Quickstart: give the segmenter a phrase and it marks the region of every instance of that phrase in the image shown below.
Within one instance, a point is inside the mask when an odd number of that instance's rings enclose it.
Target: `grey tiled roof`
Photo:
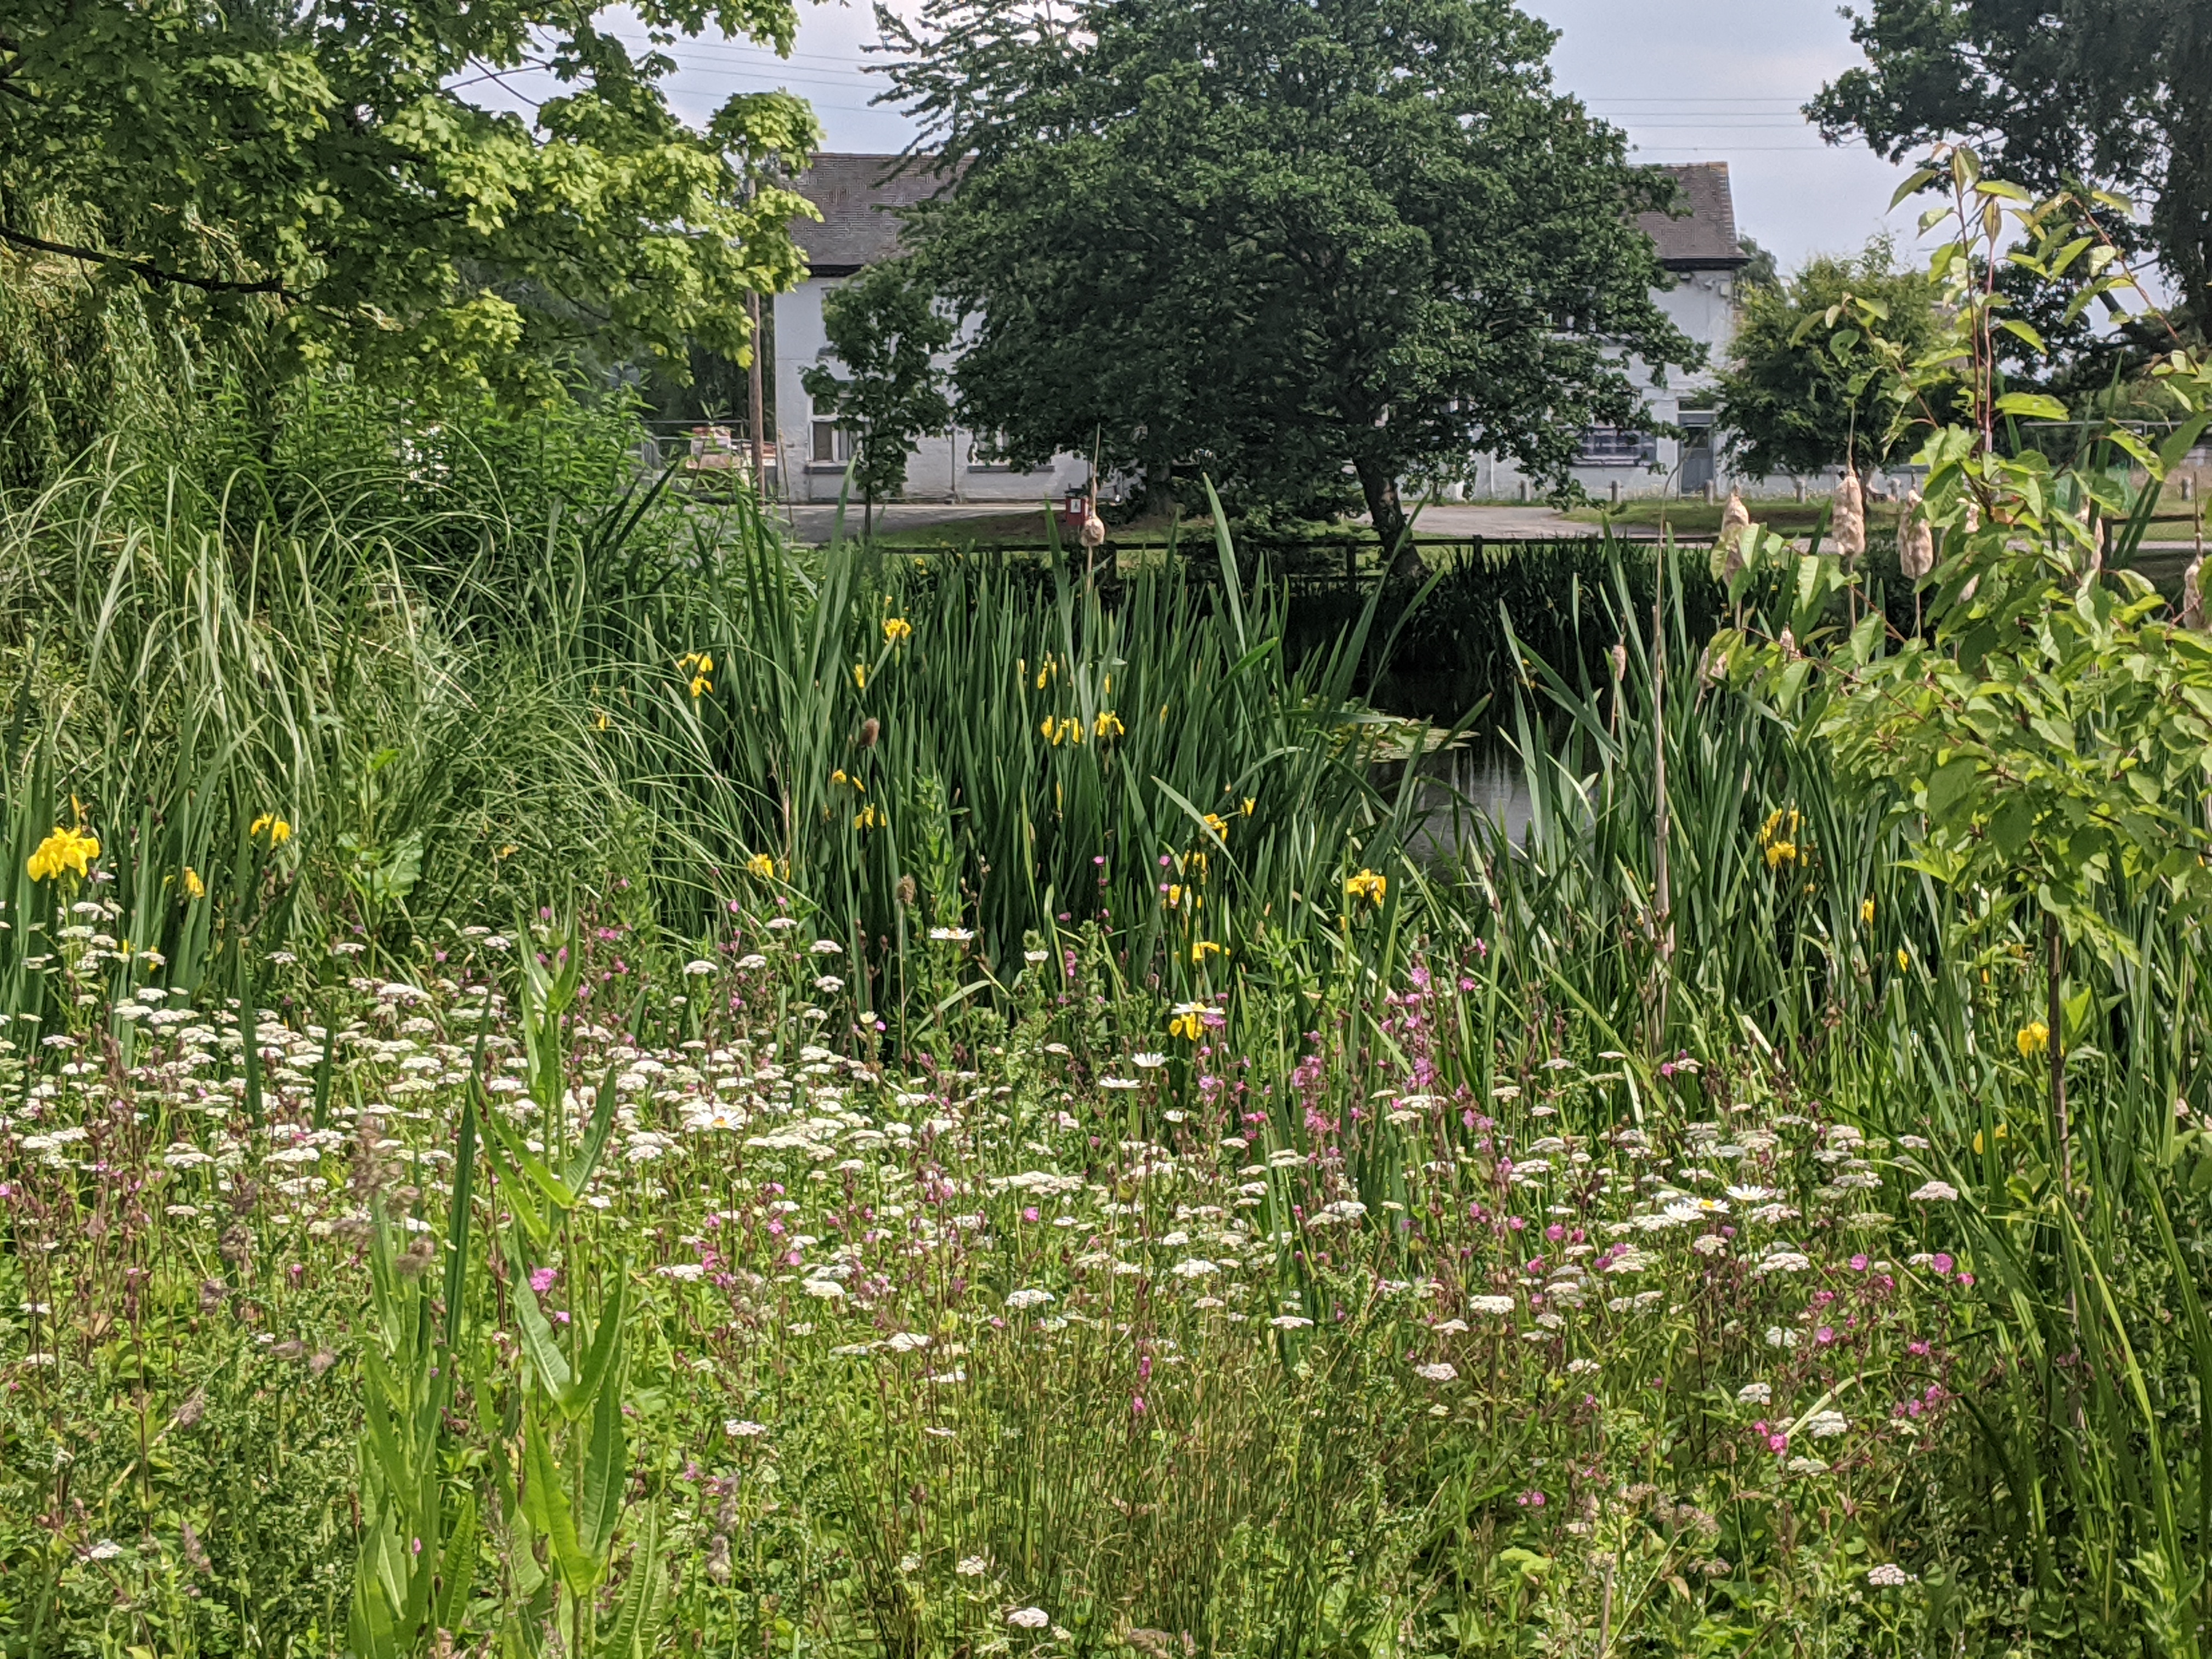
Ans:
[[[934,194],[942,181],[921,164],[900,173],[898,155],[824,153],[793,181],[795,188],[820,209],[822,221],[794,220],[791,229],[814,276],[845,275],[889,254],[896,245],[902,224],[894,210],[918,204]],[[1738,268],[1747,260],[1737,241],[1728,166],[1723,161],[1667,167],[1680,186],[1687,216],[1654,213],[1639,216],[1638,224],[1653,238],[1662,263],[1675,270]]]
[[[821,210],[822,221],[793,220],[791,231],[815,276],[848,274],[893,252],[902,225],[894,210],[928,199],[942,181],[920,163],[893,177],[902,158],[898,155],[823,154],[815,156],[812,167],[793,180],[793,187]]]
[[[1661,169],[1673,176],[1680,190],[1680,203],[1689,210],[1687,216],[1675,218],[1662,212],[1640,215],[1637,222],[1653,239],[1662,264],[1677,270],[1738,268],[1748,259],[1737,240],[1728,165],[1725,161],[1668,166]]]

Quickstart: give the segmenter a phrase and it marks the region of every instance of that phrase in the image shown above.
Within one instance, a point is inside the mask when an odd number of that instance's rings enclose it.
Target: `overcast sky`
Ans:
[[[1796,112],[1836,72],[1862,60],[1830,0],[1521,0],[1561,33],[1553,59],[1559,85],[1587,99],[1596,114],[1625,128],[1643,157],[1656,161],[1727,161],[1740,227],[1791,268],[1812,252],[1850,252],[1888,225],[1911,240],[1912,206],[1887,216],[1887,201],[1902,173],[1862,147],[1827,147]],[[895,110],[869,105],[882,82],[860,68],[877,31],[868,6],[833,3],[804,5],[797,50],[788,61],[738,42],[685,42],[673,52],[682,68],[671,93],[682,112],[701,118],[733,90],[783,86],[814,104],[833,150],[891,150],[904,147],[912,130]]]

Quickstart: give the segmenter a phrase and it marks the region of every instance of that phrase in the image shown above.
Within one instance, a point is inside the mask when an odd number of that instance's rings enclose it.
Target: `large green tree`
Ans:
[[[2101,228],[2123,247],[2145,247],[2174,288],[2176,325],[2202,341],[2212,325],[2212,11],[2203,0],[1873,0],[1868,10],[1847,13],[1870,66],[1844,72],[1807,107],[1831,140],[1857,135],[1895,161],[1915,158],[1940,139],[1972,143],[1990,171],[2046,197],[2075,184],[2134,197],[2148,212],[2139,223],[2108,212]],[[2066,292],[2021,279],[2020,298],[2039,292],[2044,304],[2026,307],[2059,343],[2044,313],[2063,314]],[[2069,343],[2087,349],[2096,343],[2086,329],[2073,331]]]
[[[854,474],[866,505],[866,533],[872,533],[873,503],[899,495],[918,436],[946,428],[952,414],[938,357],[955,339],[956,326],[906,261],[893,259],[872,264],[824,297],[823,325],[830,352],[846,374],[820,363],[801,370],[800,381],[818,414],[830,413],[851,434],[855,446]]]
[[[1891,245],[1877,240],[1853,259],[1816,255],[1785,282],[1747,283],[1741,288],[1738,325],[1720,381],[1718,418],[1740,469],[1754,476],[1802,475],[1844,464],[1849,455],[1863,464],[1888,452],[1897,405],[1896,383],[1875,350],[1877,341],[1894,345],[1907,361],[1916,361],[1941,338],[1936,285],[1924,273],[1898,268]]]
[[[1649,423],[1631,359],[1662,368],[1699,356],[1652,299],[1666,278],[1632,215],[1669,201],[1671,180],[1627,161],[1625,137],[1552,88],[1546,60],[1555,33],[1504,0],[1080,0],[1044,9],[1023,0],[927,0],[912,24],[879,6],[896,95],[919,118],[950,189],[916,216],[921,258],[975,330],[956,371],[964,422],[1001,433],[1018,461],[1071,449],[1161,480],[1175,465],[1197,465],[1248,496],[1297,505],[1338,494],[1349,474],[1387,543],[1404,529],[1401,486],[1462,477],[1478,453],[1501,453],[1562,488],[1587,425]]]
[[[713,26],[788,49],[796,23],[793,0],[642,0],[632,9],[653,44],[638,50],[599,25],[592,9],[525,0],[422,5],[392,0],[8,0],[0,6],[0,256],[64,261],[207,319],[273,331],[278,363],[338,358],[373,363],[396,381],[495,381],[538,348],[588,340],[598,351],[640,349],[680,357],[690,339],[728,356],[748,350],[742,296],[796,282],[802,267],[785,227],[805,205],[787,190],[761,185],[768,166],[797,166],[818,135],[805,104],[781,92],[733,96],[698,129],[673,115],[660,83],[675,65],[659,46]],[[526,118],[471,100],[530,101],[501,77],[522,68],[549,70],[557,91]]]

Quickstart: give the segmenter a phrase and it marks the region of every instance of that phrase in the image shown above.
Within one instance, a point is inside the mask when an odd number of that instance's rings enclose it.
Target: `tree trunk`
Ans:
[[[1153,518],[1173,519],[1176,509],[1176,498],[1174,491],[1171,463],[1163,458],[1156,460],[1147,459],[1142,466],[1146,494],[1146,514]]]
[[[1426,571],[1407,534],[1407,519],[1401,499],[1395,470],[1386,464],[1362,461],[1355,465],[1371,524],[1376,532],[1392,583],[1419,582]]]

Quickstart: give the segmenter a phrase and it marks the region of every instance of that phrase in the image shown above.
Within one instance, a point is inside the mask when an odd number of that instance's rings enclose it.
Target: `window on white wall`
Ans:
[[[817,419],[811,422],[811,462],[819,465],[842,465],[849,460],[851,454],[850,435],[848,431],[833,421]]]
[[[1651,435],[1610,425],[1595,425],[1584,428],[1575,465],[1584,466],[1632,466],[1650,464],[1657,456],[1657,440]]]
[[[970,447],[968,471],[977,473],[1012,473],[1014,470],[1005,456],[1005,440],[1003,433],[977,433],[973,435]]]

